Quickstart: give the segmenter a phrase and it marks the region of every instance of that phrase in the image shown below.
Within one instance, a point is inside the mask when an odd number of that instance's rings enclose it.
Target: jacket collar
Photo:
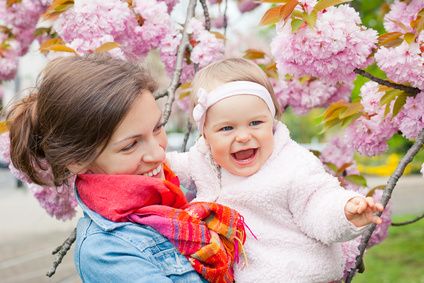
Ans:
[[[75,194],[78,205],[81,207],[85,215],[88,217],[99,226],[102,230],[107,231],[111,231],[120,227],[122,227],[131,224],[130,222],[113,222],[103,217],[97,213],[91,210],[83,203],[78,194],[76,187],[75,188]]]

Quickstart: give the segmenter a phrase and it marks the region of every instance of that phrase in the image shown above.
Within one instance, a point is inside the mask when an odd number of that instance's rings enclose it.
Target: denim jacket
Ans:
[[[163,236],[150,227],[129,222],[122,222],[118,223],[109,221],[85,206],[78,197],[78,202],[84,213],[77,226],[77,235],[74,259],[76,268],[83,282],[100,282],[104,283],[111,282],[147,282],[162,283],[176,282],[180,283],[193,282],[207,282],[193,268],[187,259],[177,251],[173,244]]]

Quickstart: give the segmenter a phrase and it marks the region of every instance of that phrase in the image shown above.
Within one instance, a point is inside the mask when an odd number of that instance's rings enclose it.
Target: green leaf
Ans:
[[[338,168],[334,163],[328,162],[323,163],[335,173],[338,171]]]
[[[361,103],[357,102],[349,105],[345,110],[340,113],[339,118],[342,119],[343,119],[356,114],[362,111],[363,109],[363,107]]]
[[[398,96],[394,104],[393,111],[392,119],[393,118],[400,112],[400,111],[406,102],[407,96],[405,93],[403,94]]]
[[[409,44],[410,44],[415,41],[416,35],[413,33],[406,33],[404,36],[404,40]]]
[[[298,19],[294,19],[291,21],[292,33],[296,33],[297,30],[301,27],[304,22],[303,20]]]
[[[309,14],[307,14],[304,18],[310,28],[313,28],[314,27],[317,20],[317,14],[316,12],[312,12]]]
[[[366,187],[367,185],[366,179],[363,176],[359,175],[347,175],[349,176],[345,176],[345,178],[348,182],[361,186]]]
[[[341,125],[343,127],[347,126],[357,119],[362,116],[362,112],[360,112],[355,114],[351,116],[350,116],[347,118],[342,120]]]
[[[380,102],[380,106],[382,106],[386,104],[390,104],[390,102],[396,98],[396,96],[400,95],[403,91],[401,90],[393,89],[388,91],[381,97]]]
[[[319,12],[329,7],[344,3],[353,1],[351,0],[320,0],[315,6],[313,10],[315,12]]]
[[[318,158],[321,156],[321,152],[318,150],[308,150],[311,152]]]

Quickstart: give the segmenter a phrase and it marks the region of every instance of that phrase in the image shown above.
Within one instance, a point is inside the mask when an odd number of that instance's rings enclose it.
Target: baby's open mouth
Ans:
[[[252,149],[248,149],[235,152],[231,154],[236,161],[242,163],[246,163],[251,161],[256,155],[258,148],[250,148]]]

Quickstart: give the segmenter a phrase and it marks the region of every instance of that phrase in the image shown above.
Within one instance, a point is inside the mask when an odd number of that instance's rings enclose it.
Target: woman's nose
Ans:
[[[165,159],[165,150],[159,141],[158,141],[154,138],[152,138],[149,142],[145,144],[143,159],[143,162],[150,163],[156,163],[163,162]]]

